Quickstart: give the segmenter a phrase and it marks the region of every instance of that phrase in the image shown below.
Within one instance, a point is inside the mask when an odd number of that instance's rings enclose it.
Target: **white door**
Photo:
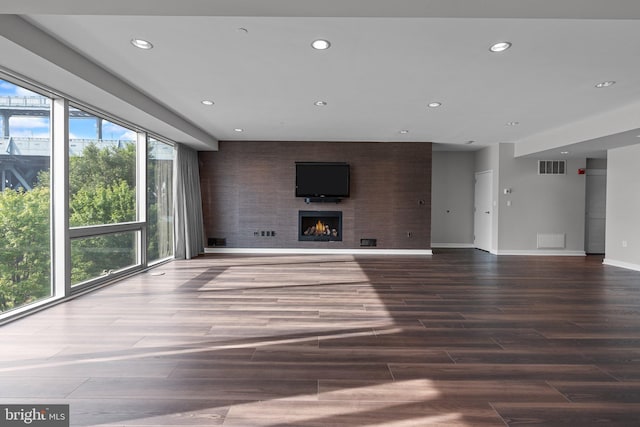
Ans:
[[[493,175],[492,170],[475,174],[474,235],[474,246],[478,249],[489,251],[491,250],[492,230],[492,218],[493,214],[492,193]]]
[[[605,254],[605,233],[606,211],[606,169],[588,169],[586,179],[586,205],[585,238],[585,252],[592,254]]]

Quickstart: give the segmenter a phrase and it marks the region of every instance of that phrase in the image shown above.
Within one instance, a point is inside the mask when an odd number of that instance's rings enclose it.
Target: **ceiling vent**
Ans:
[[[566,160],[539,160],[538,163],[538,175],[566,175]]]

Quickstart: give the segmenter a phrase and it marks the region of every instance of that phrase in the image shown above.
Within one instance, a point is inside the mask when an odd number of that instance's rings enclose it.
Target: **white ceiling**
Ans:
[[[27,32],[1,28],[0,65],[177,140],[202,149],[214,149],[216,140],[368,141],[430,141],[456,148],[476,148],[502,142],[515,142],[523,154],[559,152],[560,146],[573,145],[575,154],[603,156],[603,136],[625,132],[614,141],[618,146],[640,142],[635,136],[640,119],[640,1],[559,0],[552,2],[513,0],[468,0],[427,1],[331,0],[318,5],[305,0],[257,1],[188,0],[37,1],[3,1],[0,13],[19,14],[31,24],[94,63],[94,67],[64,65],[63,56],[50,54],[56,43],[47,52],[31,45]],[[129,42],[134,37],[151,41],[155,48],[147,52],[133,48]],[[489,52],[489,45],[499,41],[512,41],[512,49],[499,54]],[[315,52],[309,45],[316,37],[331,40],[331,49]],[[596,90],[595,83],[615,79],[616,85]],[[598,138],[599,144],[579,147],[575,143]],[[426,106],[432,101],[443,102],[437,110]],[[203,98],[216,102],[212,107],[201,105]],[[318,99],[328,103],[323,108],[313,105]],[[119,90],[111,90],[120,81]]]

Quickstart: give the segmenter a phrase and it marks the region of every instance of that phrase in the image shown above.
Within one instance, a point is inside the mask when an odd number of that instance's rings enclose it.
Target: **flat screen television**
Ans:
[[[296,180],[295,193],[296,197],[321,198],[344,198],[349,197],[350,191],[350,166],[346,163],[324,162],[296,162]]]

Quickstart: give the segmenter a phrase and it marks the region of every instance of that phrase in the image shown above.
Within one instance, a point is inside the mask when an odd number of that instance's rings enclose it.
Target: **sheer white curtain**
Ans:
[[[175,259],[190,259],[197,256],[204,251],[204,236],[203,219],[198,162],[198,155],[196,151],[182,144],[177,144],[176,163],[174,170],[174,199]]]

